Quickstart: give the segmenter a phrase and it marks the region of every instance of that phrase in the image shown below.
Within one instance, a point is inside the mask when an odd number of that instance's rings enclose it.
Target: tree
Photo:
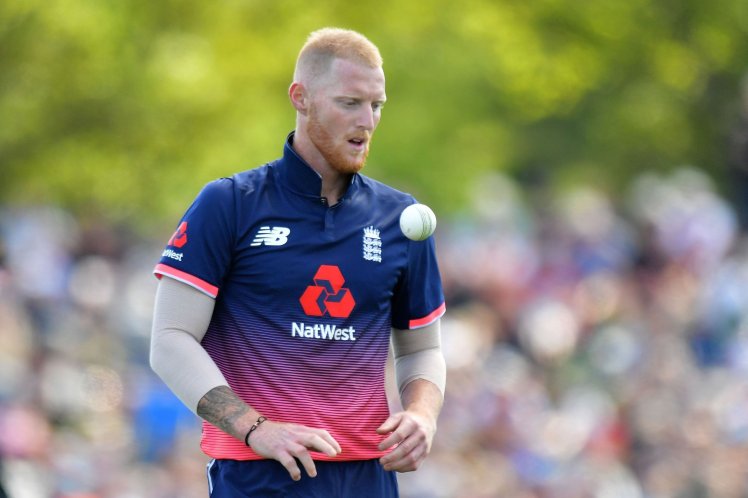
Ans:
[[[206,3],[74,0],[31,1],[6,0],[0,6],[0,203],[57,202],[76,212],[97,211],[111,218],[148,224],[174,220],[206,181],[274,159],[281,153],[282,138],[292,129],[294,118],[286,96],[296,52],[308,32],[326,24],[360,29],[379,45],[385,58],[389,99],[365,173],[412,192],[444,214],[461,210],[470,194],[468,185],[484,171],[500,170],[519,175],[530,169],[540,171],[555,186],[586,180],[614,190],[639,170],[672,168],[689,162],[721,176],[724,172],[726,131],[735,117],[739,86],[748,58],[748,7],[743,0],[696,1],[600,0],[595,2],[494,0],[403,2],[390,0],[352,4],[331,0],[311,7],[302,1]]]

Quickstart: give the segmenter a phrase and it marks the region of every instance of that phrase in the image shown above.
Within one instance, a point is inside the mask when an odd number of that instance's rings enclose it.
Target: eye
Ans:
[[[380,102],[376,102],[372,104],[372,109],[375,111],[380,111],[383,109],[384,105],[384,103]]]

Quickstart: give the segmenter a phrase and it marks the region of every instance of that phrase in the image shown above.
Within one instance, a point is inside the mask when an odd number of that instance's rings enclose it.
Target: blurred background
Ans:
[[[286,95],[297,52],[310,31],[329,24],[361,30],[379,46],[385,59],[388,101],[365,173],[413,194],[434,208],[439,219],[436,237],[447,299],[443,342],[449,370],[448,392],[432,454],[421,470],[400,476],[403,498],[735,498],[748,496],[748,2],[741,0],[550,0],[376,1],[220,0],[213,2],[118,0],[5,0],[0,3],[0,482],[10,498],[187,498],[208,496],[197,421],[149,370],[147,357],[155,281],[150,273],[182,213],[205,182],[276,159],[295,120]]]

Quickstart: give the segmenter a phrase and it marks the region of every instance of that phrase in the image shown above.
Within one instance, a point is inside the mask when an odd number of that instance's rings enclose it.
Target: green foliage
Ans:
[[[743,0],[597,0],[589,3],[564,0],[365,1],[354,3],[331,0],[321,2],[240,0],[197,2],[125,0],[4,0],[0,10],[0,203],[55,202],[79,212],[94,210],[114,219],[149,223],[175,219],[206,181],[272,160],[280,154],[284,136],[293,128],[294,116],[286,95],[298,49],[310,31],[328,24],[360,29],[379,45],[384,56],[389,98],[365,173],[413,193],[442,213],[459,211],[466,204],[474,179],[486,171],[539,172],[556,184],[585,179],[615,190],[639,170],[672,168],[687,162],[720,174],[724,171],[726,135],[736,117],[740,83],[748,57],[748,4]]]

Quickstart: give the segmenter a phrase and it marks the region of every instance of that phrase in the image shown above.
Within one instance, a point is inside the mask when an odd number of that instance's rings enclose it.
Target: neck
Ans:
[[[335,205],[345,193],[350,182],[350,176],[338,174],[335,180],[326,180],[324,174],[322,177],[321,197],[326,198],[329,205]]]
[[[341,173],[332,168],[324,157],[304,133],[299,133],[299,127],[297,127],[292,146],[296,153],[314,170],[320,175],[322,181],[320,196],[326,198],[329,205],[335,205],[346,191],[351,179],[351,175]]]

